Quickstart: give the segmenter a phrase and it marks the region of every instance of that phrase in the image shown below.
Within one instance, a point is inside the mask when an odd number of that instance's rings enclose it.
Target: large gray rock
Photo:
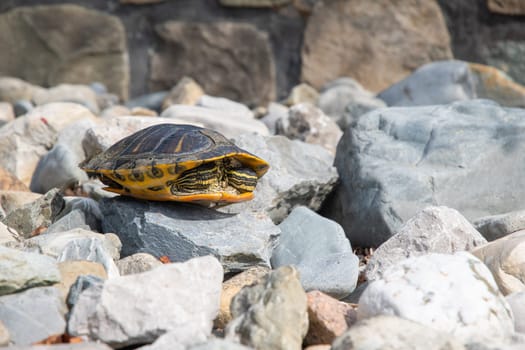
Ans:
[[[188,75],[194,78],[203,88],[208,93],[215,96],[222,96],[251,105],[262,105],[275,99],[276,79],[274,59],[267,34],[259,30],[253,24],[220,21],[211,23],[199,23],[184,21],[167,21],[156,26],[156,32],[162,40],[159,50],[152,56],[150,82],[152,90],[168,89],[175,85],[182,77]],[[177,64],[173,65],[174,60]]]
[[[0,52],[11,52],[0,60],[0,71],[13,76],[20,76],[33,83],[44,86],[54,86],[61,82],[89,84],[94,81],[102,82],[113,92],[123,98],[127,98],[129,81],[129,67],[124,27],[118,18],[107,14],[80,6],[67,4],[41,6],[19,7],[0,15]],[[65,23],[63,27],[57,31],[55,23]]]
[[[525,111],[520,109],[508,109],[486,100],[455,102],[451,105],[402,108],[390,108],[371,112],[361,117],[354,127],[347,129],[338,147],[335,163],[341,177],[340,185],[325,212],[341,224],[353,244],[363,246],[378,246],[398,231],[404,222],[429,205],[443,205],[456,209],[469,220],[497,213],[508,212],[525,206],[525,188],[521,174],[525,172],[525,117]]]
[[[122,253],[124,257],[140,252],[149,253],[158,258],[165,255],[173,262],[181,262],[197,256],[214,255],[221,261],[226,272],[239,271],[254,265],[269,266],[269,261],[275,238],[281,232],[264,213],[244,211],[237,214],[220,213],[214,210],[190,204],[143,201],[120,197],[113,199],[105,199],[100,202],[103,215],[102,227],[105,232],[115,232],[123,242]]]
[[[68,332],[73,335],[86,335],[92,339],[102,341],[114,347],[123,347],[128,345],[150,343],[166,332],[177,332],[183,339],[198,338],[201,334],[210,335],[213,319],[218,311],[223,273],[221,265],[215,258],[208,256],[193,259],[184,263],[166,264],[151,271],[107,280],[102,286],[96,285],[85,290],[81,293],[71,312],[68,325]],[[86,309],[85,305],[91,305],[96,300],[94,307]],[[89,299],[84,298],[84,294],[91,295]]]
[[[405,259],[384,272],[383,277],[370,283],[361,296],[358,307],[358,319],[360,320],[379,315],[393,315],[420,323],[439,331],[445,332],[459,338],[462,341],[478,341],[482,339],[505,338],[513,333],[514,327],[511,310],[497,286],[488,268],[480,261],[469,253],[461,252],[453,255],[432,253],[422,256]]]
[[[457,251],[468,251],[487,242],[485,238],[456,210],[445,207],[427,207],[405,223],[397,233],[376,249],[367,263],[365,272],[367,280],[371,281],[382,276],[385,270],[400,261],[410,257],[424,255],[428,253],[453,253]]]
[[[64,206],[64,200],[62,195],[58,189],[53,189],[33,202],[29,203],[18,209],[12,211],[2,220],[6,225],[11,227],[18,231],[23,237],[28,238],[39,233],[49,227],[63,208]]]
[[[57,264],[55,260],[47,256],[39,254],[25,252],[0,246],[0,295],[11,294],[26,289],[41,286],[51,285],[60,281],[60,273]]]
[[[352,252],[352,248],[340,225],[319,215],[306,207],[296,207],[290,214],[279,226],[281,233],[277,244],[272,254],[271,262],[273,268],[288,265],[294,265],[298,270],[303,288],[307,291],[318,290],[338,298],[342,298],[349,294],[355,289],[359,272],[359,258]]]
[[[229,212],[239,212],[249,210],[265,210],[275,223],[280,223],[294,207],[304,205],[315,211],[319,209],[324,200],[334,187],[338,179],[338,175],[333,163],[333,156],[326,150],[319,146],[306,143],[298,140],[292,141],[282,136],[263,137],[258,135],[251,135],[245,134],[235,139],[235,143],[240,147],[266,160],[271,165],[269,170],[259,181],[255,192],[255,198],[251,201],[230,205],[219,210]]]
[[[429,327],[416,322],[398,317],[388,315],[382,315],[364,320],[354,325],[347,331],[333,342],[331,350],[380,350],[384,349],[393,350],[416,350],[420,349],[433,350],[466,350],[461,341],[444,332],[437,331]]]
[[[307,297],[301,286],[297,270],[289,266],[281,267],[265,276],[261,282],[244,288],[234,297],[231,307],[233,319],[226,328],[226,338],[234,340],[257,349],[266,350],[286,350],[301,349],[302,341],[308,330]]]
[[[29,345],[44,340],[49,337],[59,335],[65,333],[66,323],[64,317],[66,310],[61,294],[57,288],[53,287],[42,287],[38,288],[33,288],[20,293],[0,297],[0,318],[8,330],[11,338],[11,342],[16,345]]]

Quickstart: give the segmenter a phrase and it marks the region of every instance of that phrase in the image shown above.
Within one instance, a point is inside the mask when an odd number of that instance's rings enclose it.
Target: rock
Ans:
[[[60,292],[54,287],[41,287],[39,288],[32,288],[26,291],[15,294],[0,297],[0,318],[8,330],[11,342],[16,345],[29,345],[55,335],[59,335],[64,333],[66,326],[64,316],[66,309],[61,299]]]
[[[205,342],[198,344],[190,346],[187,350],[248,350],[253,348],[244,346],[235,342],[226,339],[216,338],[211,338]]]
[[[488,268],[480,261],[469,253],[464,252],[450,255],[432,253],[422,256],[405,259],[384,272],[383,277],[371,282],[360,297],[358,308],[358,319],[360,320],[379,315],[393,315],[420,323],[441,332],[445,332],[465,342],[483,339],[502,338],[511,334],[514,328],[510,308],[501,294]]]
[[[65,84],[61,84],[48,89],[37,90],[32,96],[32,100],[37,106],[55,102],[71,102],[80,104],[89,109],[92,113],[97,114],[100,112],[95,91],[88,86],[84,85]]]
[[[58,269],[59,269],[61,278],[60,283],[54,286],[59,289],[62,295],[62,299],[63,299],[65,303],[71,287],[77,280],[79,276],[89,275],[98,277],[105,280],[108,276],[104,267],[104,266],[99,263],[88,261],[77,261],[66,261],[58,263]]]
[[[350,78],[339,78],[324,85],[319,96],[317,104],[322,111],[330,117],[334,119],[341,129],[345,130],[349,125],[353,125],[361,115],[378,108],[386,107],[386,104],[369,91],[364,88],[356,81]]]
[[[156,26],[156,32],[162,40],[159,50],[153,54],[151,62],[150,89],[155,90],[169,89],[184,76],[188,75],[194,78],[203,88],[206,93],[217,96],[221,96],[250,105],[262,105],[275,99],[276,79],[274,59],[267,34],[259,30],[253,24],[234,22],[194,23],[183,21],[168,21]],[[172,65],[175,60],[177,65]]]
[[[32,84],[16,77],[2,76],[0,79],[0,101],[2,101],[15,104],[14,103],[21,100],[30,101],[35,93],[37,91],[44,90],[43,88]]]
[[[77,308],[76,313],[82,314],[93,311],[97,304],[100,292],[105,281],[103,278],[93,275],[80,275],[71,286],[66,300],[70,310],[72,310],[74,305],[76,304],[81,297],[83,299],[81,303]],[[87,289],[91,289],[88,293],[84,294],[81,293]],[[85,324],[86,328],[87,324]]]
[[[101,225],[102,215],[98,203],[94,200],[90,198],[80,197],[65,197],[65,206],[56,219],[47,229],[46,234],[73,230],[77,228],[98,232],[102,231]]]
[[[53,221],[64,207],[64,200],[58,189],[53,189],[33,202],[26,204],[21,208],[9,212],[3,221],[6,225],[11,227],[18,231],[24,238],[28,238],[36,234],[50,226]]]
[[[131,255],[117,261],[116,264],[118,268],[121,275],[127,275],[145,272],[153,269],[163,264],[162,262],[150,254],[146,253],[137,253],[132,255]]]
[[[5,124],[14,120],[15,119],[15,115],[13,107],[11,103],[5,102],[0,102],[0,127]]]
[[[17,100],[13,105],[15,116],[18,117],[22,116],[28,113],[35,108],[32,102],[27,100]]]
[[[350,76],[356,79],[366,88],[375,92],[383,89],[403,78],[424,63],[452,57],[449,34],[442,13],[436,1],[425,1],[393,3],[385,0],[376,3],[372,8],[366,0],[355,1],[337,0],[328,2],[322,0],[316,4],[306,26],[302,51],[302,65],[301,80],[318,89],[329,81],[342,76]]]
[[[291,107],[297,104],[307,103],[315,105],[319,97],[318,91],[309,85],[305,83],[301,83],[293,88],[287,98],[284,102],[286,105]]]
[[[126,103],[126,107],[130,108],[142,107],[157,111],[157,112],[161,110],[161,108],[163,101],[168,95],[168,91],[158,91],[156,92],[147,94],[136,97],[130,100]]]
[[[390,106],[413,106],[451,103],[457,101],[479,98],[491,99],[503,105],[513,107],[525,107],[525,87],[516,83],[504,73],[496,68],[484,65],[454,60],[448,60],[429,63],[419,68],[411,75],[377,95]]]
[[[13,174],[4,168],[0,167],[0,190],[5,191],[5,190],[10,191],[29,191],[28,186],[22,182]]]
[[[102,341],[113,347],[123,347],[128,345],[150,343],[165,332],[178,332],[179,336],[188,339],[203,333],[210,335],[213,319],[218,310],[223,271],[217,260],[210,256],[193,259],[185,263],[163,265],[151,271],[133,275],[123,276],[107,280],[97,293],[94,286],[84,290],[72,310],[68,325],[68,332],[73,335],[87,335],[91,338]],[[83,303],[90,303],[83,298],[85,293],[93,295],[97,301],[96,307],[82,312]],[[89,319],[89,329],[83,329],[78,327]],[[137,303],[137,299],[143,302]]]
[[[477,219],[472,223],[476,228],[489,242],[503,237],[511,233],[525,229],[525,210],[520,210],[503,214],[487,216]]]
[[[243,7],[247,7],[262,8],[267,7],[274,8],[280,6],[286,5],[286,4],[290,3],[290,0],[220,0],[220,4],[224,6]]]
[[[0,321],[0,346],[4,347],[9,345],[10,339],[9,331],[8,330],[2,321]]]
[[[521,230],[493,241],[485,245],[471,249],[471,253],[485,263],[491,272],[502,294],[505,295],[525,290],[525,230]]]
[[[124,257],[141,252],[149,253],[158,258],[165,256],[172,262],[182,262],[197,256],[214,255],[220,260],[226,272],[238,272],[255,265],[269,266],[269,260],[275,239],[280,231],[265,214],[261,213],[244,211],[238,214],[221,213],[214,210],[190,204],[140,201],[129,198],[120,197],[113,199],[105,199],[100,202],[103,215],[103,232],[115,232],[123,242],[122,253]]]
[[[17,242],[19,238],[18,232],[15,230],[5,225],[1,222],[0,223],[0,245],[4,245],[7,243],[13,242]]]
[[[104,83],[110,90],[126,100],[128,94],[129,76],[129,68],[124,27],[118,18],[81,6],[68,4],[17,7],[0,15],[0,51],[6,53],[8,49],[11,54],[0,61],[0,71],[13,76],[22,76],[32,83],[44,86],[53,86],[63,82],[78,84],[96,81]],[[63,27],[61,31],[56,31],[56,23],[68,23],[67,27]],[[42,40],[37,38],[47,38]]]
[[[223,283],[221,297],[219,313],[215,319],[214,324],[215,328],[224,329],[229,322],[231,321],[232,317],[230,309],[232,300],[237,293],[244,287],[260,282],[270,271],[269,267],[258,266],[254,266],[234,276]]]
[[[199,343],[206,341],[207,337],[207,331],[202,331],[197,333],[193,332],[184,334],[183,332],[179,331],[174,332],[167,332],[163,334],[155,340],[155,342],[150,345],[143,346],[137,349],[140,350],[185,350],[190,348],[192,344]]]
[[[56,260],[60,262],[71,261],[90,261],[98,263],[104,266],[105,270],[107,273],[108,278],[112,278],[120,276],[119,271],[114,261],[100,239],[94,238],[79,238],[68,242]]]
[[[129,116],[131,115],[131,111],[128,107],[121,105],[115,105],[107,108],[102,111],[100,115],[103,118],[109,119],[110,118],[125,116]]]
[[[226,328],[226,339],[230,339],[258,349],[301,349],[302,341],[307,332],[308,326],[308,320],[306,296],[300,284],[297,270],[289,266],[281,267],[267,275],[260,283],[244,288],[233,298],[231,309],[233,319]]]
[[[510,307],[513,315],[514,323],[514,327],[515,331],[521,333],[525,333],[525,291],[521,291],[519,292],[515,292],[510,294],[506,296],[506,300]]]
[[[513,15],[525,15],[525,4],[519,1],[513,0],[487,0],[487,4],[490,11],[500,14]]]
[[[158,115],[158,113],[156,111],[142,107],[135,107],[131,109],[130,114],[134,116],[157,117]]]
[[[334,187],[338,179],[337,171],[333,166],[333,156],[320,146],[307,144],[298,140],[293,141],[281,136],[276,136],[265,138],[261,136],[244,134],[235,139],[235,143],[240,147],[259,156],[269,162],[271,168],[258,182],[254,199],[248,202],[233,204],[219,210],[229,212],[238,212],[248,210],[265,210],[275,223],[281,222],[294,207],[304,205],[315,211],[319,209],[324,200]]]
[[[377,248],[367,262],[365,273],[367,280],[371,281],[381,277],[388,268],[405,259],[411,257],[424,255],[430,253],[438,253],[449,254],[459,251],[467,251],[486,243],[485,239],[460,213],[453,209],[444,206],[436,207],[430,207],[426,208],[405,223],[398,232]]]
[[[281,233],[277,244],[272,254],[271,263],[273,268],[289,265],[295,266],[299,273],[302,286],[306,291],[319,290],[338,298],[345,297],[355,289],[359,272],[359,259],[353,254],[351,245],[340,225],[319,215],[308,208],[299,206],[295,208],[279,226]]]
[[[22,207],[27,204],[35,201],[43,195],[34,193],[31,192],[6,190],[8,191],[0,190],[0,205],[6,214],[14,210]]]
[[[231,114],[235,114],[239,119],[248,119],[250,120],[254,118],[254,113],[244,104],[227,99],[228,98],[210,96],[203,94],[198,100],[196,104],[198,106],[216,110],[219,110],[227,112]]]
[[[320,110],[313,105],[308,103],[302,103],[291,107],[287,117],[277,120],[276,125],[276,134],[284,135],[291,139],[297,139],[307,143],[320,145],[334,155],[339,141],[343,133],[337,124]]]
[[[195,105],[204,94],[204,91],[200,85],[193,79],[189,77],[183,76],[178,82],[170,91],[163,101],[162,104],[162,110],[166,109],[172,105],[180,104],[185,105]]]
[[[505,109],[490,101],[477,100],[458,102],[450,105],[383,109],[370,112],[360,118],[355,127],[347,129],[338,146],[335,164],[341,176],[340,184],[331,200],[324,209],[325,214],[341,224],[353,245],[366,247],[379,245],[398,231],[404,222],[429,205],[439,206],[444,205],[457,210],[469,220],[497,213],[505,213],[525,206],[525,194],[521,195],[520,173],[525,172],[525,159],[521,160],[525,146],[525,140],[518,136],[525,125],[525,111],[518,109]]]
[[[121,4],[126,4],[141,5],[145,5],[159,3],[164,1],[166,0],[119,0]]]
[[[336,339],[332,345],[331,350],[348,350],[359,349],[378,350],[382,349],[397,350],[414,350],[418,349],[437,350],[467,350],[459,340],[444,332],[437,331],[428,326],[406,319],[389,315],[381,315],[360,321],[341,336]]]
[[[96,117],[84,107],[77,104],[64,102],[62,103],[52,103],[35,108],[29,113],[3,126],[0,130],[0,166],[11,172],[25,184],[29,185],[33,173],[41,157],[45,155],[52,147],[56,142],[58,133],[67,126],[72,123],[82,119],[93,119]],[[2,27],[0,18],[0,28]]]
[[[149,126],[166,123],[175,124],[182,124],[180,123],[190,124],[198,126],[203,126],[197,123],[193,123],[185,122],[180,119],[157,118],[145,117],[127,116],[125,117],[120,117],[107,119],[95,126],[87,130],[82,141],[82,145],[85,152],[86,159],[90,159],[97,154],[104,151],[119,140]]]
[[[339,301],[319,291],[312,291],[307,293],[309,328],[308,332],[303,342],[308,345],[323,344],[332,344],[335,338],[341,335],[351,326],[356,322],[357,317],[357,313],[354,307],[349,304]]]
[[[49,257],[34,253],[28,253],[14,249],[0,246],[0,295],[12,294],[25,289],[42,286],[47,286],[56,283],[60,281],[60,274],[56,262]]]
[[[222,110],[197,106],[179,105],[173,105],[162,112],[161,117],[168,119],[174,118],[181,121],[182,124],[193,124],[197,123],[209,128],[213,129],[221,133],[228,138],[236,137],[240,134],[245,133],[257,133],[263,135],[269,135],[267,127],[261,122],[252,118],[246,118],[245,114],[234,113]]]
[[[269,130],[270,134],[274,135],[276,132],[276,125],[278,120],[284,118],[288,118],[289,112],[289,108],[283,105],[277,103],[271,102],[268,107],[267,113],[260,120],[266,125]]]

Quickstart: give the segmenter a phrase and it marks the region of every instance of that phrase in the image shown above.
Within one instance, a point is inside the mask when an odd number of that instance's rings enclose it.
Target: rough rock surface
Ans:
[[[364,319],[379,315],[394,315],[420,323],[439,331],[448,333],[464,341],[479,341],[480,339],[503,338],[510,335],[514,328],[512,316],[509,306],[500,292],[488,268],[480,261],[469,253],[462,252],[451,255],[433,253],[403,260],[386,271],[383,277],[370,283],[361,296],[358,307],[358,320]]]
[[[320,88],[327,82],[342,76],[350,76],[356,79],[366,88],[375,92],[383,89],[403,78],[422,64],[435,60],[451,58],[450,40],[443,16],[436,1],[425,0],[392,2],[385,0],[374,2],[373,6],[366,0],[353,1],[341,0],[319,1],[315,6],[306,28],[302,52],[302,80],[309,83],[316,88]]]
[[[352,247],[340,225],[333,221],[325,218],[305,207],[296,207],[279,226],[281,233],[276,246],[272,254],[271,263],[273,268],[289,265],[295,266],[299,273],[302,286],[307,291],[318,290],[338,298],[342,298],[348,295],[355,289],[359,272],[359,259],[352,251]]]
[[[144,253],[137,253],[132,255],[131,255],[117,261],[116,264],[118,268],[121,275],[126,275],[144,272],[151,270],[163,264],[161,261],[150,254]]]
[[[5,169],[1,167],[0,168],[0,190],[19,191],[29,191],[29,189],[27,185],[22,182],[13,174]]]
[[[0,15],[0,52],[11,52],[0,61],[0,71],[13,76],[18,76],[31,82],[43,86],[55,85],[61,82],[76,83],[90,83],[94,81],[103,82],[111,91],[127,99],[129,80],[129,68],[127,55],[126,38],[123,25],[118,18],[80,6],[67,4],[41,6],[19,7]],[[57,32],[56,23],[65,23]]]
[[[108,277],[103,265],[99,263],[82,260],[78,260],[76,261],[66,261],[58,263],[58,268],[61,276],[60,283],[54,286],[60,290],[64,301],[65,302],[70,290],[71,286],[77,281],[78,277],[88,275],[95,276],[105,280]]]
[[[153,90],[169,89],[186,74],[193,77],[203,88],[206,92],[212,95],[219,95],[251,105],[260,105],[266,103],[275,98],[275,89],[276,81],[273,55],[267,35],[251,24],[245,23],[221,22],[211,23],[194,23],[178,21],[168,21],[156,26],[156,32],[164,42],[152,58],[150,84]],[[172,65],[174,60],[178,62],[177,66]]]
[[[502,108],[495,103],[483,100],[474,100],[439,106],[391,108],[371,112],[361,117],[355,127],[347,129],[338,147],[335,163],[341,176],[341,183],[324,212],[341,224],[353,245],[368,246],[378,246],[399,230],[404,222],[429,205],[443,205],[456,209],[469,220],[497,213],[505,213],[525,206],[521,174],[525,172],[525,140],[519,136],[525,128],[525,110]]]
[[[177,104],[190,105],[195,105],[202,95],[204,95],[204,91],[200,85],[193,79],[189,77],[183,76],[177,83],[169,92],[162,102],[162,110],[167,109],[169,106]]]
[[[521,333],[525,333],[525,291],[520,291],[507,295],[506,299],[512,311],[514,321],[514,325],[515,331]]]
[[[226,338],[235,340],[241,343],[261,350],[280,349],[301,349],[302,341],[307,332],[308,326],[308,320],[306,296],[300,284],[297,271],[289,265],[273,271],[269,274],[259,283],[243,289],[233,299],[231,308],[233,319],[228,325],[226,331]]]
[[[457,251],[467,251],[486,243],[485,239],[460,213],[453,209],[445,207],[427,207],[405,223],[396,234],[376,249],[366,265],[366,277],[370,281],[380,277],[391,266],[404,259],[429,253],[453,253]]]
[[[484,262],[492,273],[501,293],[504,295],[525,290],[525,230],[521,230],[513,233],[482,246],[471,250],[471,253]]]
[[[444,332],[434,330],[432,328],[413,321],[398,317],[387,315],[382,315],[360,321],[341,336],[335,340],[330,350],[356,350],[360,349],[375,350],[387,349],[392,350],[416,350],[420,349],[435,350],[466,350],[461,341]]]
[[[506,236],[514,232],[525,229],[525,210],[520,210],[502,214],[488,216],[476,219],[473,224],[476,228],[489,242]]]
[[[120,198],[101,200],[101,209],[104,216],[102,224],[104,232],[113,232],[120,236],[123,245],[121,254],[125,257],[140,252],[149,253],[158,258],[165,256],[172,262],[185,261],[196,256],[213,255],[219,259],[227,272],[242,271],[254,265],[269,266],[269,261],[274,241],[280,231],[264,213],[243,211],[238,214],[221,213],[214,210],[190,204],[143,201],[120,197]]]
[[[244,134],[235,139],[235,143],[240,147],[266,160],[270,165],[270,169],[258,182],[254,199],[247,202],[230,205],[219,210],[230,212],[239,212],[247,210],[265,210],[275,223],[280,223],[294,207],[304,205],[315,211],[319,209],[324,200],[334,187],[338,178],[337,172],[333,165],[333,156],[320,146],[308,144],[298,140],[293,141],[281,136],[274,136],[266,138],[261,136]]]
[[[490,11],[501,14],[514,15],[525,15],[525,4],[518,0],[487,0],[487,4]]]
[[[208,256],[193,259],[185,263],[167,264],[148,272],[109,279],[100,287],[91,287],[83,291],[72,310],[68,326],[69,332],[74,335],[87,334],[90,338],[100,340],[114,347],[122,347],[128,345],[150,343],[166,332],[176,332],[185,339],[211,333],[213,319],[218,311],[223,271],[221,265],[215,258]],[[83,302],[90,304],[93,299],[86,301],[83,297],[84,293],[93,295],[96,304],[90,309],[81,308]]]

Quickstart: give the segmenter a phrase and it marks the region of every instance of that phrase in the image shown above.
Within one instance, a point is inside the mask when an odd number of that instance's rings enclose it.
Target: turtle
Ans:
[[[120,140],[103,152],[78,165],[91,177],[97,177],[106,185],[105,190],[127,196],[148,200],[190,202],[206,205],[226,204],[251,200],[259,178],[268,171],[269,165],[265,160],[237,146],[217,131],[192,125],[174,124],[158,124],[141,130]]]

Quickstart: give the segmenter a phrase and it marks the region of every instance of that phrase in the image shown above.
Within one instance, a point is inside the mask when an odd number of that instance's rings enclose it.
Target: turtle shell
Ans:
[[[220,174],[224,174],[226,168],[232,164],[256,180],[265,174],[269,167],[266,161],[240,148],[216,131],[189,125],[159,124],[141,130],[117,142],[106,150],[79,166],[91,176],[96,176],[109,187],[104,188],[109,191],[138,198],[165,201],[206,202],[204,203],[237,202],[254,198],[252,189],[240,191],[225,181],[214,182],[214,185],[197,191],[173,191],[173,185],[180,177],[195,178],[183,174],[205,174],[208,168],[220,168]]]

